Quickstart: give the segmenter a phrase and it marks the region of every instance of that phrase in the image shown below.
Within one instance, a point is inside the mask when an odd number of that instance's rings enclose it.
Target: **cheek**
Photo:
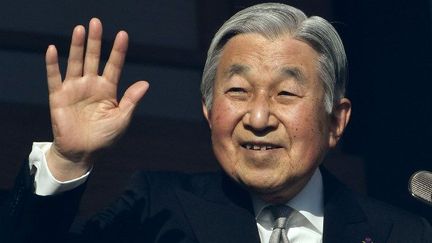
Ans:
[[[241,125],[243,110],[244,110],[241,106],[237,105],[222,97],[214,100],[210,118],[211,127],[211,135],[213,150],[215,155],[219,162],[229,174],[234,169],[237,160],[238,159],[236,138],[236,129]]]
[[[295,111],[285,114],[289,114],[289,117],[284,117],[285,123],[285,127],[287,127],[288,134],[291,140],[293,147],[296,147],[301,150],[317,149],[318,145],[320,147],[327,146],[323,143],[327,141],[328,131],[326,117],[320,109],[315,106],[302,106],[304,107],[298,107]]]
[[[212,128],[212,135],[218,137],[231,135],[235,127],[241,119],[241,113],[239,109],[228,102],[224,100],[215,100],[211,113],[210,121]]]

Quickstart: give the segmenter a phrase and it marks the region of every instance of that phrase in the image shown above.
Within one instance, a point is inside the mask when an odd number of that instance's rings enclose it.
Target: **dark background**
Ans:
[[[49,43],[57,46],[63,62],[67,57],[70,34],[75,24],[87,24],[92,15],[99,17],[104,24],[104,44],[103,56],[107,56],[116,32],[121,29],[128,30],[131,40],[127,62],[122,75],[120,94],[135,80],[145,79],[150,81],[151,87],[139,108],[129,130],[116,146],[110,149],[99,158],[83,201],[80,213],[84,216],[103,206],[120,192],[131,173],[137,169],[158,170],[203,171],[218,169],[211,150],[208,128],[201,115],[199,84],[207,48],[216,29],[232,14],[243,8],[262,1],[233,0],[157,0],[89,1],[85,0],[65,1],[34,1],[16,0],[3,3],[0,9],[0,107],[2,135],[0,139],[0,188],[6,190],[12,186],[17,171],[27,157],[33,141],[51,141],[51,137],[44,63],[44,53]],[[355,190],[424,216],[432,222],[432,209],[411,198],[407,190],[407,182],[413,171],[432,169],[431,137],[432,133],[430,122],[432,107],[431,89],[432,75],[432,1],[409,0],[376,1],[372,0],[297,0],[284,2],[300,8],[308,15],[319,15],[331,21],[341,34],[349,58],[350,70],[348,96],[353,102],[352,120],[338,149],[327,157],[326,166]]]

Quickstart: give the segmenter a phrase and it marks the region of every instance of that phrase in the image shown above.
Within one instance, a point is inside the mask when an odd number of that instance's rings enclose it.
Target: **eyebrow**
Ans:
[[[249,71],[250,69],[251,68],[245,65],[239,64],[234,64],[229,67],[229,69],[225,72],[225,76],[231,77],[235,75],[241,75]]]
[[[279,71],[281,72],[283,76],[291,78],[293,78],[298,81],[299,81],[300,84],[304,84],[306,80],[305,76],[304,75],[300,69],[296,67],[284,67]]]
[[[280,71],[281,76],[285,78],[292,78],[297,81],[300,83],[298,84],[303,84],[307,81],[303,73],[299,68],[295,67],[281,67],[279,73]],[[250,69],[250,67],[246,65],[240,64],[233,64],[231,65],[230,65],[224,76],[230,78],[235,75],[243,75],[247,73]]]

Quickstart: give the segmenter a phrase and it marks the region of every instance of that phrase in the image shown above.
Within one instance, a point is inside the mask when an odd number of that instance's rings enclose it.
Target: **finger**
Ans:
[[[71,44],[69,54],[68,63],[65,80],[81,77],[82,76],[83,62],[84,45],[85,39],[85,28],[80,25],[75,27],[72,36]]]
[[[119,106],[120,110],[126,114],[131,115],[131,114],[135,108],[138,103],[147,91],[149,87],[149,86],[148,82],[144,81],[138,81],[129,87],[125,92],[125,93],[120,101]]]
[[[54,45],[50,45],[47,50],[45,59],[46,63],[47,78],[48,84],[49,93],[51,93],[58,89],[60,87],[61,87],[62,82],[61,75],[58,62],[58,56],[57,51]]]
[[[110,54],[110,56],[106,65],[105,66],[103,74],[104,77],[111,82],[117,84],[121,73],[125,58],[127,50],[128,44],[128,34],[124,31],[120,31],[117,35],[114,42],[113,48]]]
[[[98,75],[98,69],[100,57],[101,44],[102,30],[102,24],[98,18],[92,18],[89,24],[89,31],[87,43],[87,47],[85,56],[84,67],[84,75],[89,74],[94,75]]]

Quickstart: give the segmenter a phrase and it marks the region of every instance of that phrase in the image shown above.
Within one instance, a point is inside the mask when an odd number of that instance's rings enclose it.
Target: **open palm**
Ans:
[[[126,32],[120,31],[117,35],[108,61],[102,75],[98,74],[100,56],[102,29],[102,23],[95,18],[90,21],[87,45],[84,57],[85,31],[84,26],[76,26],[73,32],[66,75],[63,81],[59,70],[57,50],[54,46],[49,46],[46,55],[46,60],[51,118],[54,138],[54,142],[52,147],[57,155],[72,162],[83,162],[95,152],[113,143],[125,129],[129,123],[134,109],[139,101],[148,89],[148,83],[144,81],[138,81],[128,88],[119,102],[117,100],[117,86],[127,50],[128,36]]]

